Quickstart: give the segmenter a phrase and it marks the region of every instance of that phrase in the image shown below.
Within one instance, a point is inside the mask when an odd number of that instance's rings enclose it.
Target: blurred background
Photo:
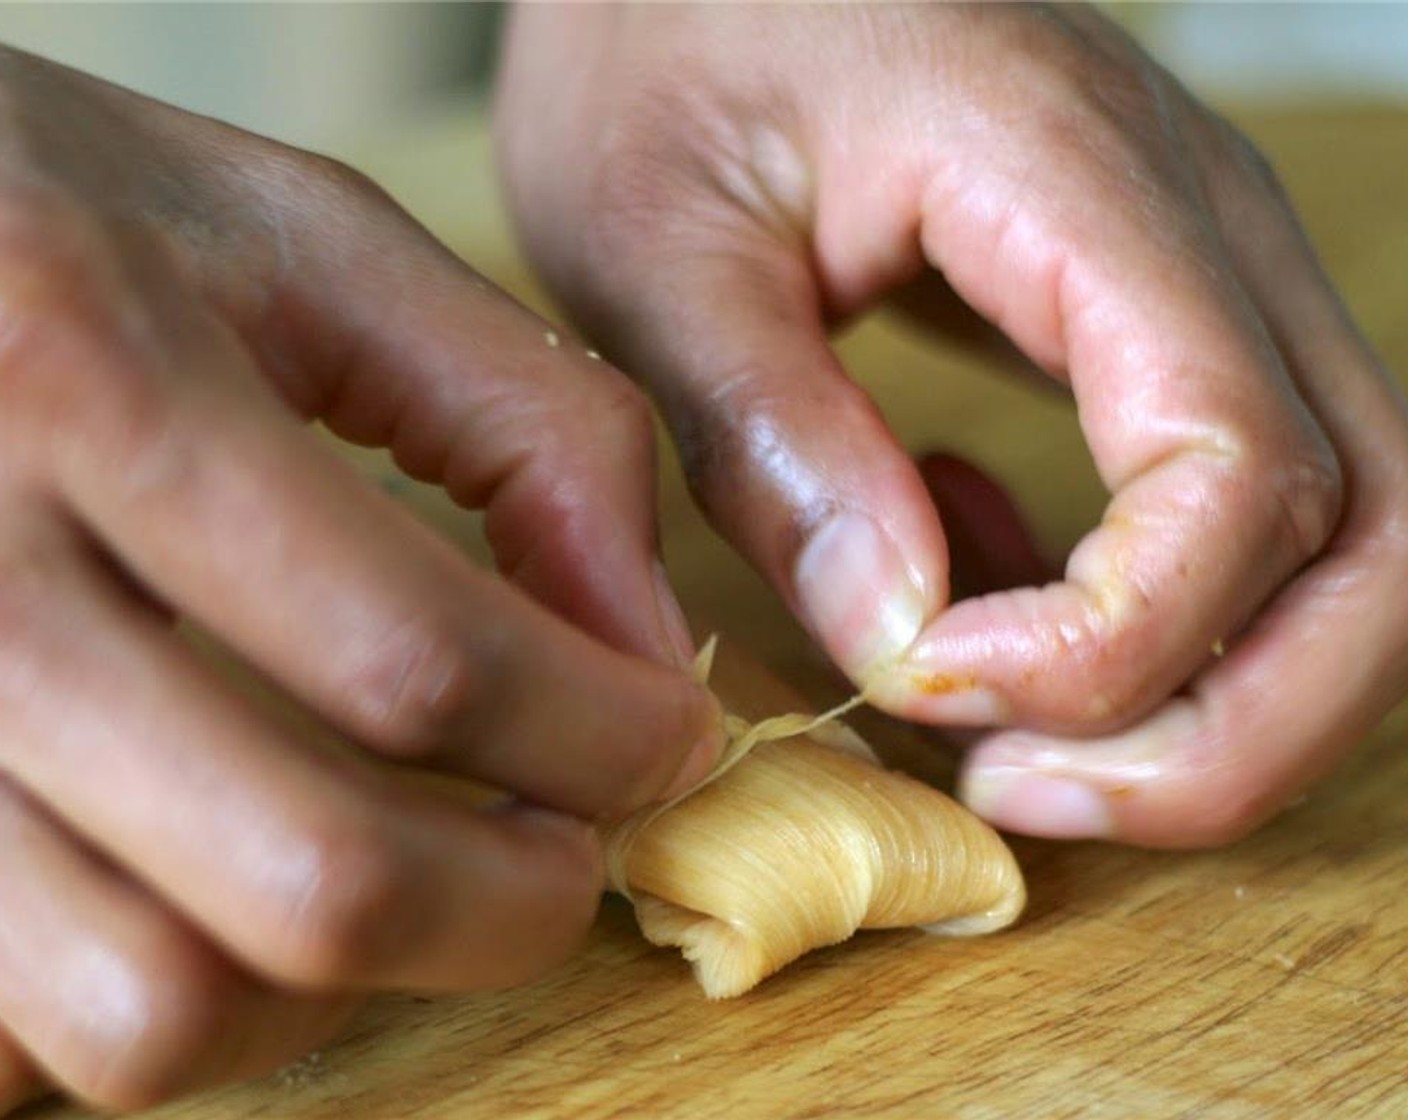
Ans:
[[[51,3],[0,3],[0,41],[83,69],[152,95],[301,146],[333,151],[414,125],[428,114],[482,95],[488,86],[504,5],[495,3],[355,2],[271,3],[265,2]]]
[[[344,158],[376,177],[442,236],[476,246],[476,259],[506,251],[483,121],[504,5],[496,3],[0,3],[0,40],[72,65],[158,97],[286,141]],[[1113,3],[1105,6],[1187,83],[1213,103],[1302,102],[1408,102],[1408,3]],[[455,191],[443,190],[446,176],[459,182]]]
[[[360,144],[482,95],[488,86],[503,6],[496,3],[0,3],[0,40],[63,61],[159,97],[302,146],[331,150]],[[1408,100],[1408,3],[1113,3],[1106,7],[1197,91],[1214,100],[1363,98]]]

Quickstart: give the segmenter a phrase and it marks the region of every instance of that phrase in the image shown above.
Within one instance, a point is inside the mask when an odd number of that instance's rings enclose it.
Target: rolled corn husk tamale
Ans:
[[[848,939],[856,930],[920,926],[936,933],[962,937],[994,931],[1013,923],[1025,903],[1025,888],[1017,863],[999,836],[975,815],[929,785],[883,767],[858,735],[829,717],[786,716],[754,722],[762,712],[799,711],[797,697],[767,672],[726,646],[710,667],[711,645],[698,666],[728,710],[729,749],[713,778],[670,805],[650,807],[603,829],[610,886],[631,899],[643,934],[655,945],[679,946],[709,998],[735,997],[809,950]]]

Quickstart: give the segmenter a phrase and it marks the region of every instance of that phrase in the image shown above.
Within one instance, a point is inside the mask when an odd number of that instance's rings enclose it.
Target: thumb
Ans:
[[[767,578],[841,667],[856,681],[901,655],[948,598],[947,554],[941,528],[920,476],[868,395],[848,378],[828,344],[818,291],[809,267],[796,250],[754,226],[732,235],[704,222],[698,245],[674,221],[670,238],[640,239],[612,267],[591,269],[591,286],[563,286],[624,368],[635,371],[656,398],[676,442],[693,491],[714,526]]]

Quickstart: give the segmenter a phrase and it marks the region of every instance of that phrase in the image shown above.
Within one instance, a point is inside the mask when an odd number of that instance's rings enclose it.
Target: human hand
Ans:
[[[920,721],[994,727],[967,757],[961,792],[978,811],[1014,831],[1178,847],[1229,842],[1275,812],[1331,766],[1404,692],[1408,671],[1408,432],[1403,399],[1336,299],[1271,172],[1255,151],[1092,8],[931,5],[794,6],[524,6],[514,13],[497,110],[506,178],[532,255],[565,304],[654,392],[674,433],[695,491],[714,523],[764,573],[840,665],[889,711]],[[1105,519],[1070,555],[1062,581],[949,604],[946,538],[916,472],[869,399],[847,379],[825,339],[828,324],[874,305],[930,269],[952,287],[929,306],[935,320],[959,323],[976,310],[1073,394],[1086,440],[1112,497]]]
[[[274,1069],[334,1031],[360,993],[379,988],[460,989],[507,985],[536,975],[565,955],[591,921],[603,879],[591,817],[628,810],[694,781],[719,748],[716,705],[682,673],[600,644],[462,557],[308,435],[300,415],[362,442],[387,444],[411,474],[445,484],[462,503],[483,508],[500,562],[543,600],[621,649],[667,661],[684,656],[688,638],[655,559],[649,412],[633,385],[572,345],[549,346],[544,324],[462,266],[388,199],[345,168],[177,111],[16,52],[0,52],[0,396],[0,1103],[1,1113],[45,1080],[105,1108],[132,1108],[199,1085]],[[171,632],[173,613],[196,620],[311,714],[366,749],[360,753],[321,746],[244,700]],[[418,767],[483,781],[514,798],[491,808],[471,804],[457,785],[414,777]]]

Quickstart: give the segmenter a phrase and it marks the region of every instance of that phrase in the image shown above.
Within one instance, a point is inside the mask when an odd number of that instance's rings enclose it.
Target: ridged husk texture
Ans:
[[[735,997],[809,950],[846,940],[858,929],[922,926],[936,933],[961,936],[991,932],[1013,923],[1025,904],[1025,887],[1015,859],[997,834],[970,812],[928,785],[882,766],[850,730],[829,722],[807,734],[747,744],[748,750],[726,754],[727,769],[671,806],[648,808],[604,830],[611,887],[632,899],[642,931],[653,944],[679,946],[709,998]],[[762,696],[795,699],[754,665],[741,665],[730,652],[720,659],[734,664],[714,682],[725,702],[743,692],[741,707],[757,709]],[[736,747],[756,724],[736,715],[729,719],[730,740]],[[808,723],[804,716],[767,722],[779,736]]]

